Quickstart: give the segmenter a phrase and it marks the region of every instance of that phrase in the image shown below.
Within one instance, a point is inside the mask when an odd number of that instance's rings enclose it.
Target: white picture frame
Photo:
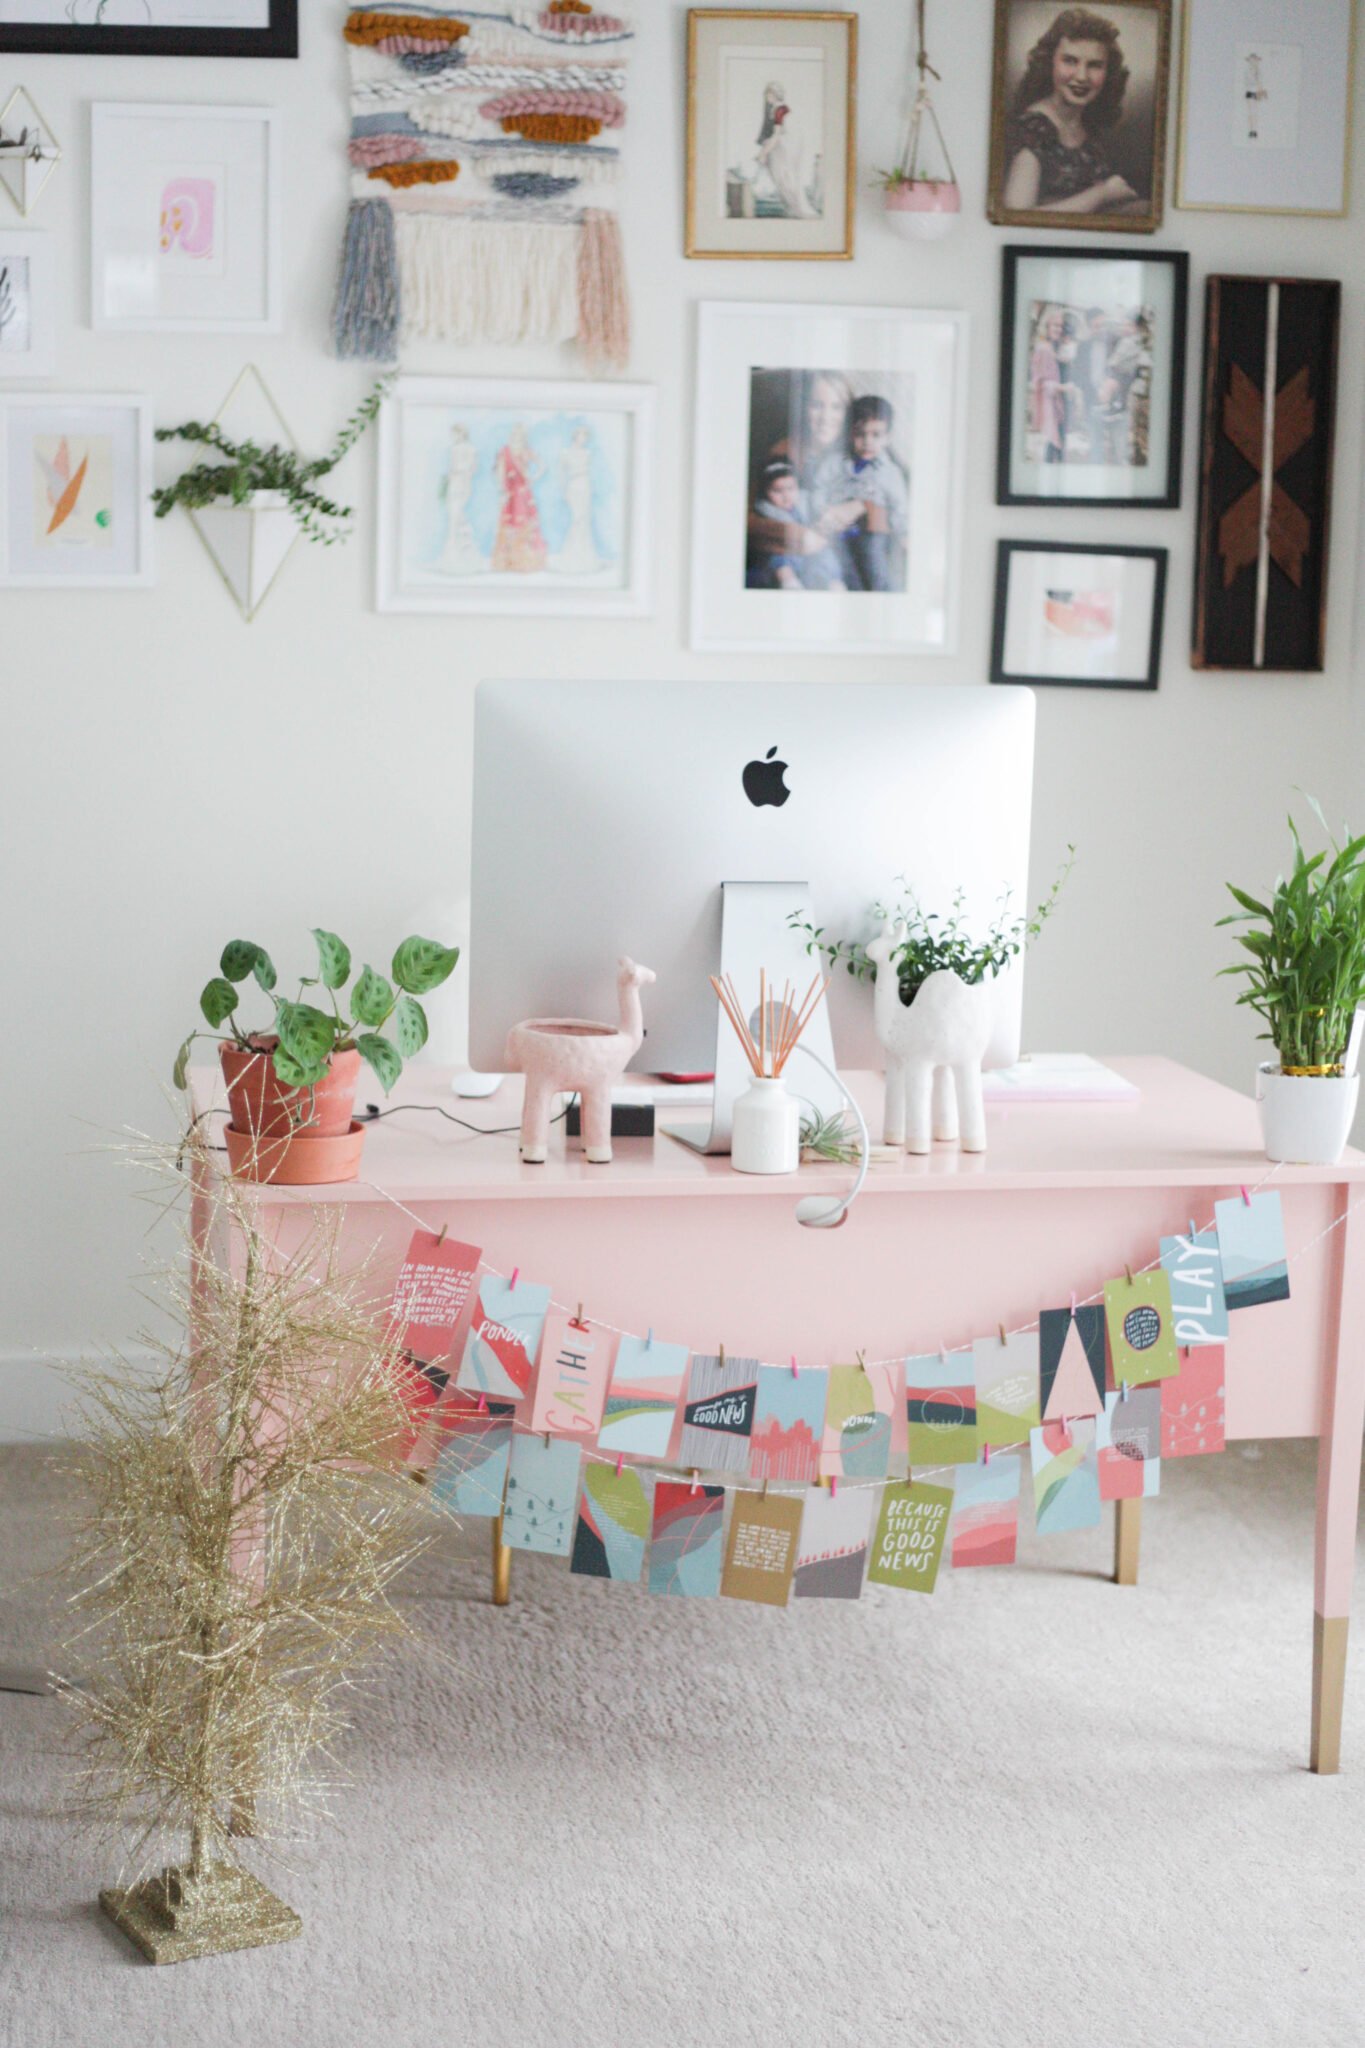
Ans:
[[[44,231],[0,229],[0,384],[49,378],[53,374],[55,355],[54,269],[51,237]]]
[[[1353,0],[1185,0],[1175,203],[1182,209],[1340,217],[1348,211],[1355,28]]]
[[[398,379],[379,418],[376,601],[378,611],[502,615],[640,617],[650,610],[651,503],[655,392],[645,385],[554,380],[408,377]]]
[[[953,654],[958,644],[969,317],[962,311],[705,302],[699,307],[690,643],[695,650],[837,653]],[[842,509],[848,525],[825,534]]]
[[[91,318],[97,331],[275,333],[283,326],[280,114],[268,107],[104,102],[93,104],[91,115]]]
[[[148,588],[154,583],[152,481],[152,401],[145,395],[45,392],[0,392],[0,588]]]

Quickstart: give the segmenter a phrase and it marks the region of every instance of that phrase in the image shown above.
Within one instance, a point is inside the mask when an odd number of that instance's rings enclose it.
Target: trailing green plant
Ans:
[[[902,1004],[909,1005],[928,975],[947,968],[969,985],[998,975],[1038,936],[1056,908],[1059,896],[1074,863],[1075,848],[1068,844],[1067,855],[1046,896],[1031,914],[1009,912],[1010,892],[1006,891],[986,932],[978,938],[968,928],[963,890],[956,891],[947,915],[924,911],[904,875],[898,878],[901,894],[892,904],[873,903],[869,914],[878,932],[885,924],[903,923],[904,935],[892,953]],[[789,916],[789,927],[806,935],[806,953],[823,955],[835,970],[841,963],[856,980],[875,981],[877,967],[867,954],[867,940],[830,939],[798,911]]]
[[[374,420],[393,380],[391,375],[380,379],[342,428],[327,455],[311,461],[275,443],[264,447],[251,440],[237,442],[228,437],[216,421],[155,429],[156,441],[178,441],[211,448],[224,460],[200,462],[182,472],[172,483],[156,488],[152,494],[156,518],[165,518],[178,504],[193,512],[221,500],[240,507],[259,491],[282,494],[303,535],[311,541],[327,546],[347,537],[354,511],[326,497],[315,485],[337,466]]]
[[[276,969],[265,948],[246,940],[231,940],[222,952],[219,974],[205,985],[199,1004],[210,1031],[192,1030],[179,1049],[172,1078],[177,1089],[186,1086],[190,1050],[197,1038],[208,1037],[251,1051],[270,1051],[277,1078],[287,1087],[312,1088],[324,1078],[333,1053],[355,1048],[387,1091],[401,1075],[404,1060],[420,1051],[428,1039],[428,1021],[418,998],[443,984],[459,960],[459,949],[413,935],[403,940],[393,955],[388,979],[366,964],[346,994],[352,971],[351,951],[335,933],[315,927],[319,972],[301,979],[293,999],[278,993]],[[238,1020],[239,988],[251,978],[272,1006],[273,1020],[266,1028],[245,1029]],[[330,1010],[303,1000],[305,989],[325,990]],[[382,1035],[391,1026],[392,1038]]]
[[[1308,800],[1328,840],[1328,848],[1307,856],[1293,818],[1288,819],[1294,862],[1288,875],[1278,877],[1268,904],[1229,884],[1225,885],[1240,908],[1218,920],[1219,926],[1246,924],[1237,941],[1250,956],[1219,971],[1247,978],[1237,1002],[1252,1009],[1268,1027],[1259,1036],[1273,1042],[1284,1071],[1339,1072],[1357,1007],[1365,1001],[1365,836],[1347,839],[1342,846],[1332,837],[1318,803]]]

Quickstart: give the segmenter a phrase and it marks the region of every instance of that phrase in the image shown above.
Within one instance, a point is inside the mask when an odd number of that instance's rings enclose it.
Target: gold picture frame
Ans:
[[[858,17],[853,13],[797,10],[693,9],[688,13],[687,111],[684,252],[692,260],[852,260],[855,235]],[[842,175],[830,173],[836,158]]]
[[[998,225],[1137,234],[1152,234],[1162,223],[1171,54],[1171,0],[1103,0],[1099,11],[1079,10],[1045,0],[996,0],[987,218]],[[1084,140],[1069,145],[1056,121],[1039,103],[1069,90],[1078,95],[1061,112],[1074,111]],[[1112,39],[1060,34],[1060,24],[1082,11],[1113,32]],[[1011,170],[1023,156],[1032,160],[1022,168],[1023,183],[1035,183],[1034,204],[1007,203]],[[1096,111],[1117,80],[1110,120],[1087,122],[1078,94],[1089,89]],[[1103,51],[1103,64],[1085,72],[1085,48]],[[1068,57],[1081,68],[1065,79],[1058,65]],[[1017,120],[1025,137],[1012,149],[1010,129]],[[1025,94],[1025,108],[1016,116],[1008,103]],[[1036,129],[1040,149],[1029,149],[1029,123]]]

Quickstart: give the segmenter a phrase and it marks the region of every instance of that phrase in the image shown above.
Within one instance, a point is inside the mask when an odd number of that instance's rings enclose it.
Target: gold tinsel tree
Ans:
[[[257,1210],[255,1189],[217,1176],[198,1141],[186,1148],[215,1259],[190,1246],[183,1271],[167,1283],[182,1338],[157,1344],[156,1370],[117,1363],[80,1376],[77,1460],[82,1503],[73,1559],[77,1624],[66,1667],[83,1675],[61,1687],[83,1726],[79,1814],[129,1843],[130,1883],[101,1894],[101,1904],[154,1962],[290,1937],[299,1918],[242,1865],[247,1838],[270,1842],[326,1806],[337,1777],[335,1752],[359,1678],[406,1625],[388,1596],[395,1573],[423,1546],[421,1495],[400,1468],[407,1418],[385,1315],[367,1295],[366,1277],[341,1270],[336,1227],[315,1219],[311,1238],[289,1257],[277,1250]]]

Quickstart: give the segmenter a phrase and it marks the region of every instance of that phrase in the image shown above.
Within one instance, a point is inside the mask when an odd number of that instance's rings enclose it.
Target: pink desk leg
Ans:
[[[1365,1265],[1359,1220],[1347,1219],[1336,1234],[1336,1315],[1329,1357],[1319,1449],[1317,1500],[1315,1594],[1310,1769],[1321,1774],[1339,1770],[1349,1616],[1354,1569],[1365,1410]],[[1352,1196],[1349,1185],[1337,1189],[1336,1216],[1344,1215]]]

